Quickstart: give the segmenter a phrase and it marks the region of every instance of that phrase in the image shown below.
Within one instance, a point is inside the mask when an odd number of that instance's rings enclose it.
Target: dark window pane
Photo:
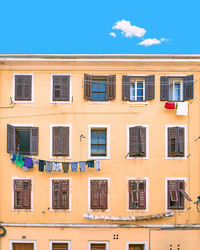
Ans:
[[[18,129],[20,130],[16,130],[17,147],[17,152],[23,154],[30,154],[30,130],[28,129]]]
[[[105,101],[106,99],[106,93],[99,93],[99,95],[98,100],[101,101]]]
[[[99,83],[99,92],[105,92],[106,90],[106,83],[103,81]]]
[[[24,182],[24,189],[28,189],[29,187],[29,182]]]
[[[60,90],[55,90],[55,98],[60,98]]]
[[[97,93],[92,93],[92,100],[99,100],[99,94]]]
[[[91,145],[91,151],[92,155],[95,154],[97,154],[98,150],[98,145]]]
[[[99,87],[98,82],[92,82],[92,92],[98,92],[99,91]]]
[[[94,144],[98,144],[98,137],[99,139],[98,132],[96,131],[91,131],[91,143]]]

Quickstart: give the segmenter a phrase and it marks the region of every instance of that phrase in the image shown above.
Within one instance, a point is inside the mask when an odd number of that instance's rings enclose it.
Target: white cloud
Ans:
[[[140,45],[145,46],[146,47],[158,44],[160,44],[165,41],[167,41],[167,39],[163,38],[162,38],[159,40],[155,38],[148,38],[150,39],[146,39],[139,43],[137,44]]]
[[[114,32],[110,32],[109,35],[113,37],[116,37],[116,34]]]
[[[116,23],[112,28],[114,29],[121,30],[122,34],[123,34],[127,37],[130,38],[134,36],[139,37],[143,37],[146,32],[147,31],[143,28],[138,27],[133,25],[131,25],[130,21],[122,20],[117,22]]]

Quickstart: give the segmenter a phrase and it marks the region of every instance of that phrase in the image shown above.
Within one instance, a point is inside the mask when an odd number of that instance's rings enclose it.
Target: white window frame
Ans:
[[[149,125],[139,124],[129,124],[125,127],[127,127],[127,131],[126,146],[126,155],[127,155],[126,159],[132,160],[136,159],[134,160],[148,160],[149,158]],[[146,156],[144,157],[133,157],[128,155],[129,151],[129,139],[130,135],[129,132],[129,128],[136,127],[138,126],[141,126],[146,128]]]
[[[110,178],[108,177],[89,177],[88,180],[88,212],[110,212]],[[92,180],[107,180],[108,189],[107,192],[107,209],[91,209],[90,205],[91,201],[91,190],[90,181]]]
[[[187,126],[185,125],[179,125],[181,124],[177,125],[175,124],[173,125],[165,125],[165,159],[170,160],[186,160],[187,158]],[[170,128],[171,127],[180,127],[184,128],[184,157],[168,157],[168,128]]]
[[[71,159],[72,157],[72,125],[70,124],[51,124],[50,127],[50,159]],[[53,139],[53,127],[69,127],[69,156],[53,156],[53,151],[52,153],[53,147],[53,143],[52,145]]]
[[[49,211],[60,212],[71,212],[72,210],[72,178],[58,177],[59,178],[53,177],[55,178],[50,178],[49,188],[50,186],[49,193],[49,198],[50,196],[49,201],[50,202],[49,207],[50,207]],[[69,209],[53,209],[52,206],[52,187],[53,189],[52,182],[54,180],[69,180]]]
[[[72,73],[52,73],[50,76],[50,103],[63,104],[63,103],[68,104],[66,103],[71,104],[72,102]],[[53,98],[53,76],[70,76],[69,89],[69,101],[54,101]]]
[[[141,102],[145,102],[145,79],[143,78],[134,78],[136,79],[131,79],[134,81],[131,81],[130,86],[130,101],[134,102],[132,101]],[[142,81],[143,83],[143,100],[141,101],[137,100],[137,86],[139,81]],[[131,93],[132,85],[135,84],[135,96],[132,95]],[[131,99],[132,97],[135,97],[135,100]]]
[[[32,73],[13,73],[13,97],[12,99],[14,103],[34,103],[34,74]],[[17,76],[18,75],[31,75],[32,77],[31,93],[31,99],[30,101],[26,100],[20,100],[22,101],[18,100],[15,100],[15,76]]]
[[[178,101],[183,101],[183,79],[179,78],[169,78],[169,85],[173,84],[171,85],[173,85],[173,100],[171,101],[180,102]],[[175,95],[175,91],[174,87],[175,89],[175,84],[176,82],[180,82],[180,100],[176,101],[178,100],[174,100],[175,98],[174,99]],[[170,92],[170,89],[169,90]]]
[[[34,250],[38,249],[37,248],[36,241],[34,241],[30,240],[32,241],[26,240],[21,241],[23,240],[9,240],[9,250],[13,250],[13,243],[32,243],[34,247]]]
[[[126,250],[129,250],[129,245],[133,244],[144,245],[144,250],[148,250],[148,242],[146,241],[127,241],[126,244]]]
[[[184,204],[184,209],[168,209],[168,180],[182,180],[184,181],[185,189],[186,194],[187,192],[186,188],[187,186],[187,178],[185,177],[167,177],[169,178],[165,178],[165,212],[171,212],[173,211],[175,213],[185,212],[187,211],[186,208],[186,199],[184,198],[185,199]]]
[[[91,250],[91,244],[105,244],[106,248],[106,250],[109,250],[109,242],[107,241],[89,241],[88,244],[88,250]]]
[[[49,241],[49,250],[52,250],[52,247],[53,243],[67,243],[68,245],[68,250],[71,250],[71,241],[56,241],[53,240]]]
[[[33,187],[34,189],[33,177],[12,177],[12,201],[11,208],[12,206],[12,211],[19,212],[33,212],[34,208],[33,210],[33,189],[34,191]],[[14,180],[31,180],[31,208],[29,209],[15,209],[14,206]]]
[[[126,186],[127,194],[127,212],[136,213],[136,212],[140,213],[139,212],[143,213],[145,212],[149,212],[149,178],[147,177],[128,177],[127,180],[127,188]],[[146,182],[146,209],[129,209],[129,180],[134,180],[141,181],[145,180]]]
[[[88,159],[110,159],[110,125],[103,124],[99,125],[95,124],[96,125],[88,125]],[[91,131],[93,128],[102,129],[102,128],[106,129],[106,154],[107,152],[106,156],[91,156]]]

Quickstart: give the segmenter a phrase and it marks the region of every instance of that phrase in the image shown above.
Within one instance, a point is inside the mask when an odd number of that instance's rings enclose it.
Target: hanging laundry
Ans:
[[[86,165],[87,164],[89,168],[94,168],[94,160],[88,160],[90,161],[86,161]]]
[[[69,162],[63,162],[62,165],[63,171],[64,173],[68,173],[69,169]]]
[[[58,162],[53,162],[53,171],[55,171],[60,172],[61,170],[61,164]]]
[[[22,169],[24,171],[28,171],[28,167],[23,166]]]
[[[78,164],[78,162],[71,162],[71,168],[72,172],[77,172]]]
[[[96,171],[100,171],[100,160],[95,160],[95,163]]]
[[[17,155],[16,160],[16,164],[18,168],[19,165],[21,169],[22,168],[24,164],[24,157],[20,155]]]
[[[85,172],[85,161],[81,161],[80,160],[79,165],[80,172]]]
[[[45,162],[44,160],[39,160],[39,168],[38,168],[40,172],[44,172],[44,168]]]
[[[51,173],[52,172],[53,164],[52,162],[48,161],[46,161],[45,172],[47,173]]]
[[[182,115],[187,116],[188,112],[188,102],[187,101],[185,102],[178,102],[177,105],[177,110],[176,114],[178,115]]]
[[[15,154],[11,154],[11,161],[13,164],[16,160],[16,155]]]
[[[32,160],[33,164],[35,164],[39,165],[39,159],[37,159],[33,158]]]
[[[24,166],[28,168],[33,168],[33,165],[32,158],[28,157],[25,157],[24,160]]]

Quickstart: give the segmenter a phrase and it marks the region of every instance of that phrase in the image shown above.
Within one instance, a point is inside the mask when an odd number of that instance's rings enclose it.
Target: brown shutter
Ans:
[[[106,250],[106,245],[104,244],[91,244],[91,250]]]
[[[37,127],[31,127],[30,130],[30,155],[38,155],[38,134],[39,128]]]
[[[169,180],[167,181],[168,185],[168,209],[174,208],[178,208],[179,199],[178,188],[178,181],[176,180]],[[171,202],[174,202],[172,206],[171,203]]]
[[[116,75],[111,75],[107,77],[107,81],[106,88],[107,88],[106,93],[107,100],[112,100],[116,98]]]
[[[68,250],[68,243],[52,243],[52,250]]]
[[[62,76],[62,80],[61,93],[61,100],[64,101],[69,101],[70,97],[69,99],[70,81],[70,76]]]
[[[168,100],[169,98],[169,77],[167,76],[161,76],[160,81],[160,99],[161,101]]]
[[[14,180],[14,209],[22,209],[23,207],[23,180],[19,179],[15,179],[17,180]]]
[[[15,78],[15,100],[31,100],[31,96],[32,82],[32,76],[30,75],[16,75]]]
[[[61,139],[62,143],[62,155],[65,156],[69,156],[69,127],[62,127],[62,135]]]
[[[52,208],[55,209],[59,209],[60,207],[60,181],[58,180],[52,180]]]
[[[130,76],[123,75],[122,78],[122,100],[124,100],[129,101],[130,99]]]
[[[139,126],[137,126],[129,128],[129,155],[130,157],[134,156],[138,156],[139,154]]]
[[[16,153],[15,138],[15,127],[11,125],[7,124],[7,152],[10,153],[14,154]]]
[[[182,189],[178,190],[181,192],[184,197],[185,198],[189,201],[193,201],[192,200],[186,192]]]
[[[24,100],[31,100],[31,96],[32,80],[32,76],[30,75],[25,75],[24,78]]]
[[[15,100],[23,100],[23,89],[24,85],[23,76],[19,75],[15,75]]]
[[[140,156],[146,156],[146,127],[140,127]]]
[[[60,206],[61,204],[60,208],[65,209],[69,209],[69,180],[60,180]]]
[[[184,139],[184,128],[182,127],[177,127],[178,139],[179,150],[178,151],[180,157],[184,157],[184,148],[185,144]]]
[[[87,74],[84,74],[84,99],[86,99],[91,100],[92,92],[92,76]]]
[[[138,204],[138,208],[141,209],[146,209],[146,181],[139,181],[138,186],[139,197],[138,201],[139,200]]]
[[[193,87],[194,89],[193,84],[194,86],[193,81],[193,75],[187,75],[189,76],[185,76],[184,79],[183,83],[184,87],[184,100],[194,99],[193,98]]]
[[[137,208],[138,204],[138,190],[137,181],[131,180],[129,180],[129,209],[133,209]]]
[[[168,157],[176,156],[176,155],[178,152],[178,146],[177,135],[177,131],[176,127],[168,127]]]
[[[53,140],[53,153],[52,151],[53,156],[69,156],[69,127],[53,127],[53,132],[52,130],[53,136],[52,135]]]
[[[107,209],[107,193],[108,191],[107,180],[99,180],[99,196],[100,194],[99,200],[100,198],[99,205],[100,205],[99,208],[103,209]]]
[[[91,209],[98,209],[99,207],[100,196],[99,191],[99,181],[97,180],[91,180],[90,182],[91,194],[91,198],[90,203]]]
[[[145,81],[145,100],[151,100],[155,98],[155,76],[153,75],[148,75],[150,76],[146,76]]]
[[[53,76],[53,101],[59,101],[61,98],[61,78],[58,76]]]
[[[31,209],[31,180],[23,180],[23,208],[26,209]]]

